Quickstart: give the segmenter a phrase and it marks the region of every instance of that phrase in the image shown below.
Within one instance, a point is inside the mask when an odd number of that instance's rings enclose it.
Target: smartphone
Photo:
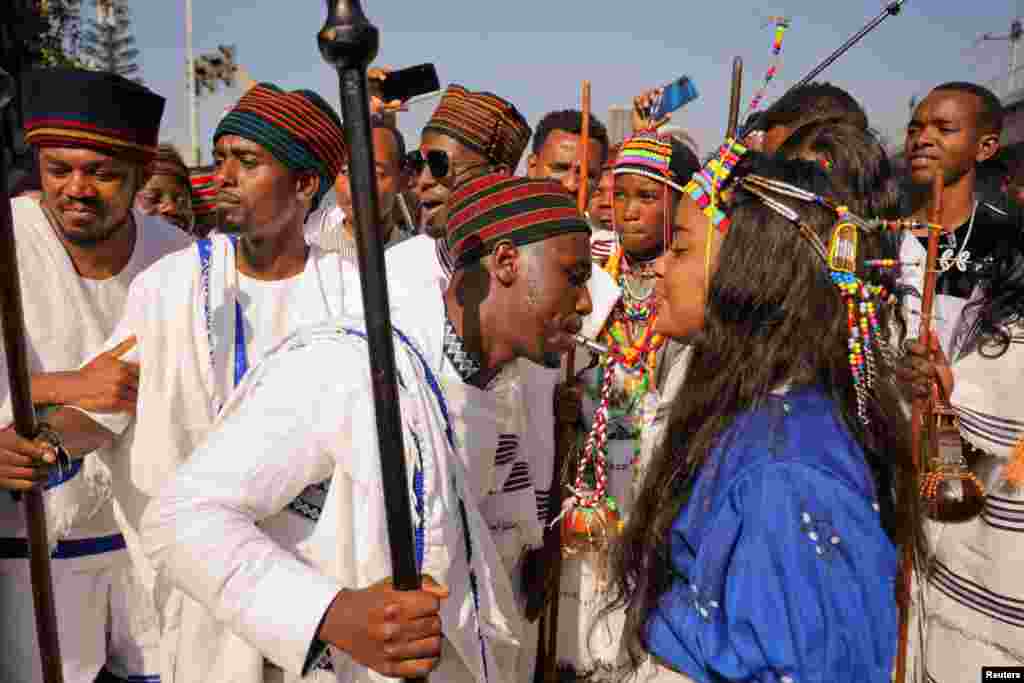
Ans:
[[[426,63],[390,72],[384,80],[379,82],[382,101],[389,102],[395,100],[406,101],[414,97],[440,90],[440,84],[435,67],[432,63]]]
[[[689,76],[683,76],[677,80],[663,87],[660,99],[654,103],[650,116],[651,120],[657,120],[679,109],[699,96],[695,86]]]

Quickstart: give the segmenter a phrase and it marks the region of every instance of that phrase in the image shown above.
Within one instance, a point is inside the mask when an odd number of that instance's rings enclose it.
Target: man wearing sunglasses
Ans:
[[[431,118],[423,129],[420,148],[406,156],[407,170],[412,174],[413,190],[417,200],[416,219],[421,229],[435,239],[444,238],[448,214],[447,200],[455,185],[475,176],[494,171],[515,172],[531,135],[530,127],[514,105],[492,93],[471,91],[453,83],[446,91]]]

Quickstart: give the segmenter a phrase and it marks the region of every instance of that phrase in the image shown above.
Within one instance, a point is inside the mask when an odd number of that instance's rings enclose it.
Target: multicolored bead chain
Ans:
[[[714,157],[706,163],[702,169],[694,174],[683,190],[685,194],[695,201],[700,209],[712,222],[716,229],[723,234],[728,231],[730,217],[719,207],[720,201],[719,192],[724,182],[731,174],[739,160],[747,151],[743,145],[732,139],[726,139]]]
[[[790,25],[789,19],[785,17],[769,17],[769,23],[775,25],[775,31],[772,46],[772,62],[767,71],[761,87],[753,97],[743,117],[744,121],[757,110],[778,70],[781,60],[780,56],[783,43],[783,38]]]
[[[847,308],[849,361],[856,395],[858,415],[863,424],[868,424],[867,405],[868,392],[873,389],[877,375],[875,354],[875,346],[883,337],[878,319],[875,298],[888,299],[888,292],[881,285],[866,285],[852,273],[833,271],[830,274],[833,282],[838,288]]]
[[[610,349],[615,361],[630,369],[635,369],[638,365],[645,364],[647,373],[653,372],[656,364],[656,354],[665,341],[665,336],[653,332],[657,316],[657,311],[653,303],[637,302],[626,303],[621,299],[613,311],[604,333],[604,340]],[[622,287],[620,280],[624,275],[622,266],[625,260],[624,249],[620,246],[611,256],[605,266],[606,272]],[[632,340],[626,327],[626,321],[633,323],[644,323],[644,333],[638,341]]]

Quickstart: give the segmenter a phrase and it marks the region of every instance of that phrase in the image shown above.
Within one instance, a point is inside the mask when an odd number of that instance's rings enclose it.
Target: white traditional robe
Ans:
[[[989,455],[988,461],[976,464],[987,493],[985,506],[978,517],[959,524],[931,524],[935,566],[924,589],[926,602],[925,679],[939,683],[980,680],[981,666],[1024,666],[1024,491],[1011,488],[1003,481],[1003,471],[1015,446],[1024,436],[1024,327],[1018,324],[1011,328],[1012,342],[1006,353],[998,358],[986,358],[974,351],[962,357],[954,365],[956,380],[951,402],[960,419],[962,437]]]
[[[154,573],[142,550],[137,527],[146,504],[174,474],[206,434],[233,389],[235,377],[235,304],[239,291],[233,243],[224,234],[212,237],[207,288],[196,245],[159,261],[132,284],[124,317],[107,343],[109,349],[132,335],[138,343],[127,358],[138,361],[141,373],[136,415],[89,415],[119,436],[115,447],[103,458],[111,470],[115,515],[128,544],[134,568],[150,595],[154,590]],[[159,600],[164,634],[163,683],[207,680],[200,669],[192,680],[183,673],[203,660],[201,655],[220,651],[212,644],[222,637],[224,651],[237,653],[231,660],[239,681],[259,683],[262,677],[262,659],[256,651],[205,617],[202,611],[177,594]],[[303,273],[293,283],[296,288],[284,332],[329,318],[344,309],[344,291],[357,291],[354,270],[341,264],[336,254],[325,253],[312,247]],[[259,360],[249,353],[250,367]],[[209,322],[207,314],[207,289],[209,297]]]
[[[29,371],[38,373],[74,370],[100,351],[122,315],[130,284],[139,273],[158,259],[189,244],[190,237],[165,221],[132,211],[137,230],[133,251],[125,267],[116,275],[102,281],[80,278],[67,252],[37,201],[20,197],[11,202],[25,324]],[[92,681],[107,659],[110,600],[86,595],[113,581],[115,592],[122,589],[116,577],[128,563],[124,550],[100,551],[102,547],[113,548],[119,532],[110,502],[110,472],[93,453],[71,468],[75,475],[63,482],[54,481],[45,494],[49,542],[63,558],[72,546],[59,541],[74,541],[75,556],[53,561],[58,622],[66,682]],[[3,630],[0,680],[28,683],[41,677],[28,586],[1,582],[0,611],[9,621]],[[23,507],[4,492],[0,497],[0,538],[24,540],[27,535]],[[0,424],[7,425],[12,421],[6,356],[0,343]],[[0,560],[0,573],[13,581],[27,577],[28,560]],[[24,602],[25,620],[13,616],[23,611],[15,604]],[[77,555],[91,545],[97,547],[96,553]],[[24,564],[24,572],[13,571],[16,563]],[[84,576],[94,585],[82,584]]]
[[[251,373],[226,408],[219,425],[148,510],[143,524],[148,552],[161,576],[186,590],[245,639],[290,673],[302,670],[316,656],[310,647],[325,611],[340,588],[362,588],[391,575],[367,349],[358,320],[348,319],[298,332]],[[435,681],[515,681],[520,626],[510,582],[467,484],[465,473],[453,451],[457,427],[439,375],[446,360],[433,330],[444,323],[435,310],[394,313],[396,359],[414,526],[423,523],[424,548],[423,571],[449,587],[452,595],[441,604],[446,643]],[[304,538],[283,541],[274,534],[281,516],[295,513],[285,507],[306,489],[329,478],[331,483],[313,532]],[[339,681],[377,681],[383,679],[336,652],[332,661]],[[415,482],[417,472],[423,478],[418,494]]]

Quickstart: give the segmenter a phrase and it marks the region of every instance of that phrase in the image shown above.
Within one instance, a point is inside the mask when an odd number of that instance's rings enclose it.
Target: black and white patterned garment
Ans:
[[[516,567],[526,549],[539,547],[543,540],[543,529],[538,513],[539,502],[535,490],[530,460],[520,447],[525,423],[521,379],[516,363],[508,365],[482,390],[469,382],[480,369],[480,362],[463,344],[450,322],[446,320],[444,336],[445,364],[440,379],[449,398],[460,450],[479,498],[480,511],[490,530],[496,546],[511,576],[515,576]]]
[[[1004,479],[1003,470],[1024,435],[1024,327],[1012,328],[1012,344],[1003,356],[993,359],[970,352],[953,365],[956,382],[951,402],[961,421],[961,435],[975,448],[985,453],[971,465],[988,490],[984,509],[979,517],[960,524],[932,525],[931,534],[935,561],[926,586],[926,616],[925,679],[940,683],[978,680],[982,666],[1024,666],[1024,551],[1024,490],[1012,488]]]

